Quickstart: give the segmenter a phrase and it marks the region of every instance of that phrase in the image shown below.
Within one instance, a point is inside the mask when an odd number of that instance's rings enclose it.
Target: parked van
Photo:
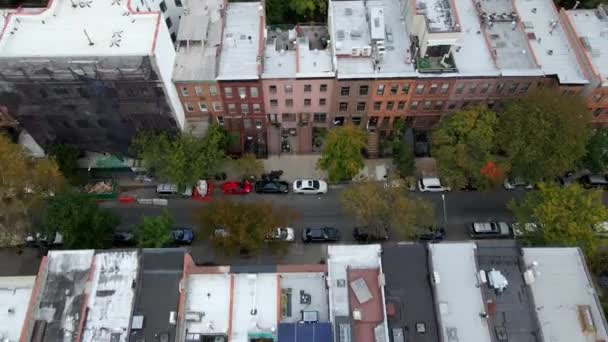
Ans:
[[[159,184],[156,191],[160,198],[164,197],[177,196],[177,195],[188,198],[192,196],[192,189],[191,187],[187,187],[184,191],[180,193],[178,190],[178,186],[176,184],[166,183],[164,184]]]

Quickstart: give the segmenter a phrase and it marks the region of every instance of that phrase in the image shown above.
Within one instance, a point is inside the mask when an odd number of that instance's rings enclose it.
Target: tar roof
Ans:
[[[129,324],[133,307],[135,290],[134,286],[138,273],[138,253],[134,251],[112,251],[95,254],[95,268],[90,291],[89,291],[87,320],[85,324],[82,341],[86,342],[105,341],[119,342],[128,341]]]
[[[545,340],[553,342],[579,342],[608,340],[606,323],[595,288],[590,279],[583,256],[578,248],[523,248],[524,262],[534,275],[534,281],[531,286],[536,307],[536,311]]]
[[[568,17],[573,25],[580,40],[587,56],[590,59],[594,69],[601,79],[603,86],[608,86],[608,15],[608,6],[603,6],[594,10],[573,10],[567,11]]]
[[[353,314],[353,333],[355,341],[388,341],[385,339],[380,339],[376,338],[377,327],[380,327],[380,336],[384,335],[386,327],[384,325],[384,300],[379,282],[380,271],[378,267],[369,269],[348,269],[347,274],[347,285],[349,296],[350,309]],[[357,318],[355,315],[361,315]]]
[[[386,279],[386,285],[385,289],[387,305],[392,305],[395,310],[394,315],[388,317],[389,329],[403,329],[407,341],[416,342],[435,342],[439,340],[435,307],[430,279],[429,262],[426,249],[424,244],[390,245],[384,244],[383,249],[382,261]],[[416,332],[416,324],[424,323],[425,333]]]
[[[186,330],[191,334],[227,334],[230,320],[230,301],[232,290],[231,274],[194,274],[188,276],[187,284],[185,309],[186,315],[195,316],[197,315],[202,319],[198,320],[186,320]]]
[[[257,61],[261,51],[258,51],[260,40],[260,30],[263,23],[260,16],[261,2],[249,2],[247,3],[229,3],[226,12],[226,18],[220,62],[219,74],[218,79],[223,80],[229,80],[258,79],[258,66],[261,61]]]
[[[487,321],[480,317],[480,313],[484,312],[485,308],[480,289],[476,285],[476,275],[477,269],[475,255],[476,244],[472,243],[447,243],[443,244],[429,244],[431,256],[436,299],[439,307],[439,318],[442,340],[447,342],[466,341],[491,341]]]
[[[279,278],[281,290],[281,306],[286,308],[281,314],[280,321],[283,323],[295,323],[302,320],[302,311],[314,311],[318,313],[318,322],[329,322],[329,317],[328,294],[326,286],[326,278],[324,273],[307,272],[305,273],[280,273]],[[285,305],[282,304],[285,300]]]
[[[219,46],[221,45],[221,34],[223,22],[222,14],[224,0],[189,0],[187,4],[188,12],[181,18],[177,40],[177,46],[176,59],[173,77],[174,81],[214,80],[217,75],[218,55]]]
[[[177,312],[179,284],[183,270],[184,251],[180,249],[145,249],[142,253],[142,263],[136,296],[136,303],[133,311],[135,316],[143,316],[143,329],[132,329],[130,341],[138,341],[143,338],[147,341],[152,341],[160,335],[168,334],[170,338],[175,338],[175,325],[169,322],[171,312]]]
[[[130,0],[112,0],[98,1],[84,0],[80,1],[60,0],[49,1],[49,7],[39,14],[21,13],[10,14],[5,25],[0,37],[0,56],[7,57],[89,56],[122,55],[147,55],[152,51],[158,33],[157,29],[160,21],[160,12],[148,13],[137,13],[130,10]]]
[[[497,342],[504,341],[497,336],[497,333],[506,334],[510,340],[521,342],[543,342],[536,317],[532,293],[529,288],[524,284],[523,275],[525,268],[523,261],[520,257],[520,249],[511,241],[506,242],[488,242],[478,243],[477,258],[479,269],[485,271],[489,275],[492,270],[499,271],[506,279],[508,284],[504,290],[500,291],[495,290],[489,283],[480,286],[486,303],[490,302],[496,305],[487,305],[488,321],[492,329],[492,341]]]
[[[27,310],[29,306],[30,298],[36,278],[35,276],[20,276],[18,277],[0,277],[0,339],[10,341],[19,341],[26,316]]]
[[[239,342],[249,342],[249,334],[261,335],[272,335],[276,330],[279,319],[278,304],[278,276],[275,274],[234,274],[234,281],[232,314],[232,333],[230,337],[230,341]]]

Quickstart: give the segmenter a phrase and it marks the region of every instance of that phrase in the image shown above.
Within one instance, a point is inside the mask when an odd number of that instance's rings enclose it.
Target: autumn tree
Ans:
[[[234,161],[234,168],[238,174],[240,179],[248,179],[258,177],[264,172],[264,166],[263,162],[259,159],[257,159],[256,155],[251,153],[247,153],[240,158]]]
[[[345,211],[354,217],[359,225],[368,227],[374,236],[381,236],[387,231],[393,233],[400,239],[413,239],[422,227],[433,225],[434,221],[433,209],[432,204],[424,200],[411,198],[399,187],[385,187],[379,182],[364,181],[356,183],[340,194],[340,202]]]
[[[523,240],[533,245],[544,246],[579,246],[587,256],[595,255],[598,245],[598,240],[593,229],[600,223],[608,220],[608,211],[602,203],[602,195],[600,191],[586,190],[575,184],[563,187],[552,184],[540,183],[538,191],[528,192],[522,200],[511,202],[508,206],[513,213],[517,222],[526,223],[535,223],[538,228],[532,231],[523,231]]]
[[[141,248],[160,248],[168,246],[172,241],[171,236],[171,232],[173,221],[168,211],[164,211],[161,215],[153,217],[142,217],[142,221],[135,226],[134,235],[137,246]]]
[[[326,137],[321,157],[317,163],[317,167],[327,172],[329,176],[329,181],[332,182],[351,180],[365,166],[361,152],[366,146],[367,139],[364,131],[357,127],[352,125],[347,125],[329,130]]]
[[[504,110],[500,116],[497,133],[500,148],[506,155],[510,164],[512,176],[520,177],[529,181],[551,180],[574,168],[576,163],[585,155],[587,143],[589,136],[589,124],[592,118],[581,97],[561,93],[553,89],[536,89],[526,96],[516,98],[506,103]]]
[[[450,186],[457,188],[465,187],[468,183],[481,188],[488,185],[481,171],[493,157],[492,153],[495,142],[495,128],[498,120],[495,113],[484,107],[479,106],[467,108],[444,118],[432,135],[433,147],[433,155],[435,156],[440,174]]]
[[[259,201],[255,202],[241,202],[225,200],[219,200],[201,208],[194,216],[199,226],[199,235],[210,240],[215,249],[229,255],[242,254],[255,255],[260,253],[264,247],[269,245],[280,250],[286,247],[284,243],[267,241],[272,230],[281,227],[288,227],[297,217],[295,212],[287,208],[274,208],[270,202]]]

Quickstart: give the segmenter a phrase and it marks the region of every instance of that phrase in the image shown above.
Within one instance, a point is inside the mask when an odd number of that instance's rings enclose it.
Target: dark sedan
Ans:
[[[171,238],[173,239],[173,243],[180,245],[187,244],[189,244],[188,245],[192,243],[194,239],[194,233],[192,229],[190,228],[184,227],[186,228],[175,228],[171,230]]]
[[[311,227],[303,229],[302,238],[303,242],[334,242],[339,241],[340,237],[339,231],[333,227],[320,227],[310,228]]]
[[[445,237],[445,229],[441,227],[424,227],[421,232],[417,234],[417,237],[420,242],[427,242],[436,243],[442,241]]]
[[[387,230],[382,228],[378,229],[374,229],[367,227],[355,227],[353,231],[353,237],[355,241],[366,243],[376,242],[380,242],[388,240],[389,236]]]
[[[289,185],[286,181],[269,180],[265,180],[255,182],[255,193],[278,194],[287,194],[289,191]]]

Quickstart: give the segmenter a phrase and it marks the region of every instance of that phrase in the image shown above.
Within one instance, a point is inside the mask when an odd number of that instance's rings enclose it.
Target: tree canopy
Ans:
[[[413,199],[404,192],[402,188],[394,187],[385,187],[379,182],[364,181],[354,184],[340,194],[340,201],[345,211],[354,216],[358,224],[367,227],[377,236],[381,236],[387,230],[401,239],[412,239],[423,227],[432,225],[434,221],[433,208],[430,202],[419,199]]]
[[[584,156],[589,134],[589,125],[591,118],[583,100],[578,96],[564,94],[552,89],[538,89],[533,91],[527,96],[514,99],[506,103],[504,110],[500,116],[497,133],[500,148],[504,151],[510,163],[512,175],[532,181],[551,180],[574,168],[575,164]]]
[[[259,177],[264,171],[264,165],[261,160],[257,159],[256,155],[251,153],[247,153],[240,158],[234,161],[234,167],[238,173],[240,178],[243,179],[254,177],[254,178]]]
[[[313,21],[320,22],[325,22],[327,13],[327,0],[266,0],[266,11],[267,21],[270,25],[283,24],[293,24]]]
[[[154,172],[159,178],[176,184],[181,187],[190,186],[200,179],[206,179],[212,177],[217,171],[224,158],[225,134],[219,125],[213,124],[204,138],[199,138],[187,133],[183,133],[176,136],[170,136],[165,133],[156,134],[152,133],[139,134],[134,140],[131,147],[133,153],[144,162],[145,167]]]
[[[358,127],[351,125],[347,125],[329,130],[325,139],[323,150],[321,156],[317,163],[317,167],[328,172],[330,182],[350,180],[364,167],[363,158],[361,152],[366,146],[367,139],[365,133]]]
[[[70,145],[62,144],[55,144],[49,148],[48,154],[53,157],[59,168],[64,177],[72,182],[72,183],[77,181],[78,159],[79,154],[79,150],[75,147]]]
[[[511,202],[508,206],[513,213],[517,222],[526,223],[535,223],[539,228],[532,231],[524,231],[523,240],[533,245],[546,246],[580,246],[587,256],[593,255],[598,245],[598,241],[594,228],[600,223],[608,220],[608,211],[602,203],[602,195],[600,191],[586,190],[576,184],[560,187],[554,184],[540,183],[538,191],[528,192],[522,200]]]
[[[594,173],[604,173],[608,172],[608,128],[597,128],[589,140],[587,147],[585,156],[583,159],[583,166],[585,167]]]
[[[489,185],[481,171],[487,163],[493,159],[492,153],[495,143],[495,128],[498,121],[496,114],[485,107],[480,106],[467,108],[444,118],[432,135],[433,147],[433,154],[436,159],[440,175],[445,179],[450,186],[460,188],[470,183],[475,186],[480,187]]]
[[[65,248],[76,249],[100,249],[110,246],[113,232],[115,228],[120,222],[119,217],[113,213],[100,208],[94,200],[88,194],[73,192],[67,192],[49,199],[45,220],[46,233],[60,232],[63,236]]]
[[[168,246],[172,241],[170,233],[172,228],[173,221],[168,211],[164,211],[161,215],[154,217],[142,217],[142,222],[135,226],[134,235],[137,246],[141,248],[160,248]]]

